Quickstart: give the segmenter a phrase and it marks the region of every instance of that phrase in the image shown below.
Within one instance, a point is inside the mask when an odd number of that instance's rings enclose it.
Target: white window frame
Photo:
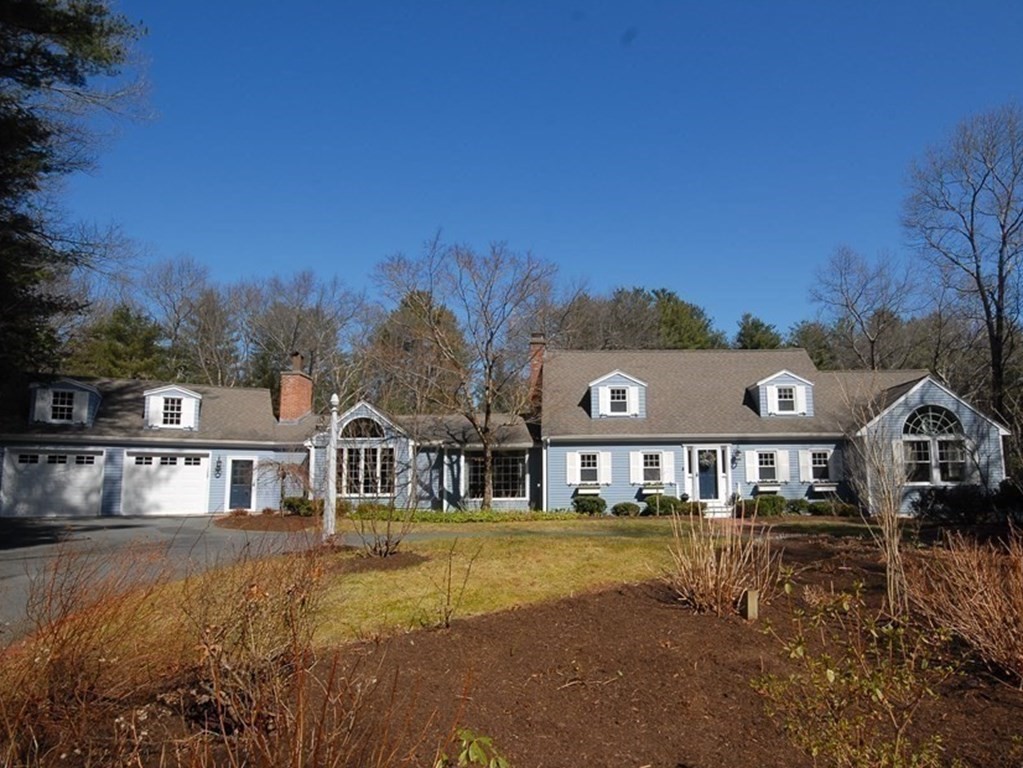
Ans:
[[[675,484],[675,453],[670,450],[639,450],[630,452],[630,484],[638,486],[653,487],[661,487]],[[656,456],[659,464],[659,480],[646,480],[646,470],[653,468],[648,466],[647,457]]]
[[[805,416],[807,412],[807,386],[803,384],[793,383],[791,384],[772,384],[767,386],[767,416]],[[781,410],[779,394],[783,390],[793,390],[793,410]]]
[[[744,450],[746,477],[746,483],[764,486],[775,486],[790,482],[789,450],[780,448],[748,448]],[[775,474],[775,479],[765,479],[761,477],[760,466],[760,455],[773,454]]]
[[[390,498],[396,496],[397,486],[397,455],[393,446],[386,445],[356,446],[345,446],[339,449],[338,471],[339,475],[339,495],[350,498]],[[358,457],[359,487],[355,491],[349,488],[349,457]],[[390,452],[391,469],[390,476],[390,489],[386,489],[383,484],[384,474],[383,470],[384,464],[382,460],[385,451]],[[368,464],[373,467],[373,483],[371,489],[366,491],[365,472]],[[374,456],[372,462],[367,462],[368,452],[373,452]]]
[[[498,495],[496,466],[494,466],[494,493],[493,500],[505,502],[511,501],[518,502],[528,501],[528,496],[530,483],[528,453],[524,451],[514,450],[501,450],[493,452],[492,460],[497,460],[499,456],[503,457],[513,456],[517,461],[521,461],[522,472],[521,476],[523,496],[502,496]],[[478,494],[472,493],[473,489],[470,474],[474,471],[473,467],[476,461],[482,462],[484,454],[480,451],[473,451],[464,454],[464,484],[463,493],[467,499],[478,501],[483,498],[482,488]]]
[[[161,406],[161,426],[168,427],[181,427],[183,424],[184,398],[180,397],[163,397]]]
[[[611,484],[612,472],[612,453],[607,451],[587,450],[571,451],[566,453],[566,484],[573,487],[582,486],[587,486],[591,487]],[[586,456],[595,457],[596,480],[583,480],[583,461]]]
[[[65,424],[74,422],[77,394],[74,390],[62,389],[50,389],[49,421],[52,423]],[[56,416],[56,409],[61,409],[62,414],[66,408],[68,416]],[[56,402],[59,396],[63,402]]]
[[[621,418],[639,416],[639,387],[635,385],[619,384],[609,384],[598,387],[598,415],[604,417]],[[625,391],[625,409],[620,411],[612,411],[612,402],[624,402],[620,400],[612,400],[612,392]]]

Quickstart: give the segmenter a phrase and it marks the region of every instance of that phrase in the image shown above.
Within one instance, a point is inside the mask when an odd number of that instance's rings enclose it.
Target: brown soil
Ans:
[[[231,514],[217,517],[213,521],[215,526],[227,529],[266,532],[277,532],[288,533],[319,529],[319,519],[315,517],[305,517],[297,515],[265,514],[254,514],[236,515]]]
[[[443,742],[456,724],[490,737],[515,768],[561,768],[581,766],[664,768],[788,767],[812,765],[812,760],[795,749],[765,713],[763,702],[750,686],[750,679],[764,672],[785,672],[778,641],[764,634],[765,621],[749,624],[739,619],[697,615],[685,610],[661,584],[630,585],[497,614],[453,622],[451,628],[416,632],[348,648],[346,653],[364,673],[371,668],[378,680],[397,681],[398,698],[392,711],[418,724],[432,722],[422,743],[422,764],[430,764],[435,743]],[[983,673],[960,676],[918,714],[915,737],[941,734],[949,761],[956,757],[972,767],[1018,765],[1012,737],[1022,734],[1023,694]],[[864,580],[875,597],[880,592],[882,572],[870,548],[860,542],[788,541],[787,561],[799,567],[798,582],[847,587],[855,580]],[[763,619],[785,625],[794,598],[782,597],[763,609]]]

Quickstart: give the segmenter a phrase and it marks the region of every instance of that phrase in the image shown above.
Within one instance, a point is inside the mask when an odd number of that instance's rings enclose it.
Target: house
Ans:
[[[460,415],[389,416],[366,402],[360,402],[338,416],[337,499],[355,505],[363,502],[392,503],[401,506],[445,511],[479,507],[483,494],[483,454],[479,436],[467,418]],[[492,414],[494,428],[493,479],[493,509],[512,510],[539,507],[542,502],[541,455],[529,425],[520,414]],[[326,496],[328,432],[323,431],[311,438],[310,474],[317,497]]]
[[[493,414],[493,506],[498,509],[565,509],[579,496],[598,495],[609,504],[646,501],[661,495],[703,501],[710,513],[726,514],[733,499],[769,494],[810,500],[880,493],[887,470],[897,476],[904,510],[921,489],[966,483],[996,488],[1005,476],[1002,442],[1008,432],[924,371],[818,371],[803,349],[548,351],[540,338],[534,338],[529,364],[539,421],[516,414]],[[281,373],[280,418],[274,418],[269,390],[51,376],[6,380],[0,403],[0,516],[65,516],[199,514],[278,507],[284,495],[326,496],[329,429],[312,411],[312,382],[296,355],[292,370]],[[388,415],[368,402],[359,402],[338,415],[337,497],[353,505],[368,501],[442,510],[479,507],[483,493],[483,451],[477,432],[463,415]],[[296,483],[290,470],[300,466],[308,482]]]
[[[269,390],[185,385],[129,380],[43,376],[7,379],[0,401],[0,516],[198,515],[235,509],[279,508],[281,493],[302,493],[302,487],[289,484],[280,467],[306,463],[309,454],[303,443],[314,428],[315,418],[311,411],[312,384],[297,358],[293,370],[282,373],[281,419],[274,418]]]
[[[803,349],[747,350],[548,351],[543,357],[541,434],[545,482],[543,508],[567,508],[578,495],[600,495],[610,506],[621,501],[641,503],[661,494],[702,501],[711,512],[725,513],[732,498],[776,493],[789,498],[824,499],[836,494],[849,498],[866,456],[882,457],[872,469],[891,467],[905,476],[902,504],[905,511],[920,489],[964,482],[996,487],[1005,476],[1002,442],[1007,430],[966,403],[924,371],[818,371]]]

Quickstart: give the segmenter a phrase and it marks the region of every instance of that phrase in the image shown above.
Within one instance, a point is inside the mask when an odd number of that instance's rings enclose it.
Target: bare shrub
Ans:
[[[772,551],[770,529],[757,533],[754,525],[744,526],[745,522],[754,523],[755,517],[747,521],[740,519],[714,520],[698,516],[691,518],[672,515],[672,542],[669,546],[673,566],[664,579],[683,603],[699,612],[710,612],[721,615],[735,611],[739,600],[747,590],[758,590],[762,601],[767,602],[776,590],[779,577],[780,553]]]
[[[63,754],[75,754],[87,763],[102,764],[110,760],[112,723],[119,713],[159,692],[176,668],[173,657],[167,658],[167,645],[155,642],[154,637],[169,638],[154,596],[166,583],[169,575],[164,550],[137,548],[106,556],[65,547],[59,550],[48,567],[31,583],[27,607],[29,633],[4,648],[0,674],[0,763],[7,766],[43,764]]]
[[[943,638],[883,618],[867,609],[860,584],[850,593],[815,590],[806,594],[809,611],[793,610],[791,629],[784,637],[774,630],[770,633],[780,641],[783,654],[795,667],[787,676],[766,675],[752,681],[753,688],[764,697],[767,713],[783,727],[792,743],[812,757],[815,765],[831,765],[840,768],[936,768],[943,765],[940,738],[913,734],[914,718],[922,702],[935,696],[935,688],[955,671],[943,659]]]
[[[913,559],[908,573],[910,597],[915,608],[935,625],[947,629],[965,641],[983,661],[1008,673],[1023,687],[1023,540],[1015,533],[1006,544],[980,544],[959,534],[950,534],[946,540],[945,547]]]
[[[4,649],[0,664],[0,765],[31,768],[55,764],[67,766],[258,766],[385,767],[411,765],[432,721],[400,716],[398,683],[345,664],[336,652],[317,664],[314,641],[322,573],[322,551],[272,557],[246,553],[239,562],[175,582],[164,550],[89,557],[66,549],[33,587],[29,607],[34,631]]]

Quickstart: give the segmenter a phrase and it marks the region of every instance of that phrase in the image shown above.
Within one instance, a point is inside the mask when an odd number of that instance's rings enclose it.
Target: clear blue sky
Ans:
[[[80,218],[118,223],[156,258],[190,254],[222,281],[309,269],[370,293],[373,265],[396,251],[414,255],[433,233],[483,248],[496,239],[556,262],[565,281],[584,280],[594,293],[619,285],[669,288],[704,308],[729,336],[742,312],[751,311],[782,330],[815,312],[807,297],[814,272],[844,243],[868,256],[905,250],[899,218],[908,164],[970,114],[1023,98],[1023,2],[595,2],[550,0],[357,2],[240,0],[121,0],[119,10],[149,28],[141,47],[148,63],[153,121],[126,125],[100,156],[97,172],[69,184],[68,208]]]

